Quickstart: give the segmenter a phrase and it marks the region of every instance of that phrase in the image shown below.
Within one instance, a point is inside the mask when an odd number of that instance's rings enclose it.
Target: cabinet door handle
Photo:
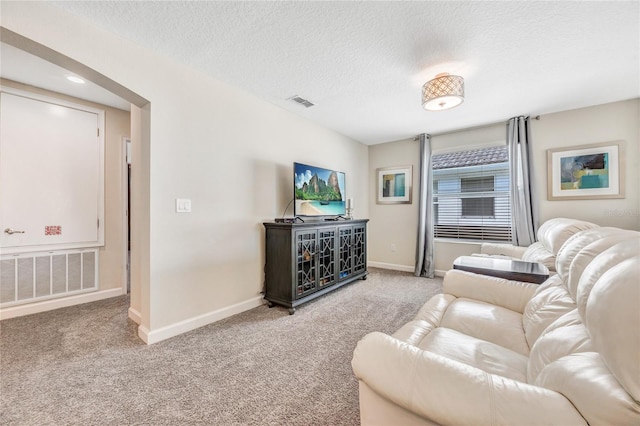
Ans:
[[[6,228],[5,230],[4,228],[4,233],[11,235],[14,234],[24,234],[25,232],[26,231],[15,230],[11,228]]]

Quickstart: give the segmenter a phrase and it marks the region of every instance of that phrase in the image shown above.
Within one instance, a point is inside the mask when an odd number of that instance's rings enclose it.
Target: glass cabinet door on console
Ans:
[[[296,265],[296,290],[295,297],[300,298],[316,290],[317,288],[317,254],[318,250],[317,233],[315,230],[296,231],[296,248],[297,252]]]
[[[336,257],[336,228],[322,228],[318,230],[319,251],[318,252],[318,287],[319,289],[327,287],[334,284],[337,280]]]
[[[366,225],[364,224],[349,226],[342,226],[338,228],[339,268],[339,279],[347,278],[353,274],[357,274],[366,271]]]
[[[300,298],[315,291],[329,286],[335,283],[336,280],[335,253],[336,228],[323,228],[316,230],[296,231],[296,249],[297,253],[296,272],[296,298]]]
[[[353,242],[352,246],[353,256],[353,268],[355,275],[367,270],[366,269],[366,224],[362,224],[358,225],[353,225]]]
[[[340,279],[348,278],[353,272],[353,255],[352,251],[353,235],[353,226],[341,226],[339,229],[339,276]]]

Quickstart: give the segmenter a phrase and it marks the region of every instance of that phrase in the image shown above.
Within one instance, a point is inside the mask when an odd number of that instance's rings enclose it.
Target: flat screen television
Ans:
[[[318,217],[327,216],[344,216],[346,213],[345,173],[337,171],[299,163],[294,163],[294,216],[314,216]]]

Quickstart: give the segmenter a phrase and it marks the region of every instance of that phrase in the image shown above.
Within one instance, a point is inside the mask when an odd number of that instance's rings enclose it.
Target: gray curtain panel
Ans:
[[[512,244],[518,246],[528,246],[536,241],[536,233],[538,225],[538,204],[536,198],[535,180],[532,175],[533,165],[532,167],[531,147],[532,143],[530,121],[530,117],[512,117],[507,124],[507,139],[509,163],[510,185],[510,197],[512,213]]]
[[[430,278],[434,278],[434,230],[433,197],[432,158],[431,137],[427,134],[421,134],[418,136],[420,147],[419,201],[419,217],[415,272],[415,276],[425,277]]]

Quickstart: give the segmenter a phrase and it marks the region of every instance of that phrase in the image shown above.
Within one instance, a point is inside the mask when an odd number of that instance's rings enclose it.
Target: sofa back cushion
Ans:
[[[589,222],[566,218],[554,218],[547,221],[541,225],[537,232],[537,239],[547,250],[553,254],[557,254],[560,249],[569,238],[579,232],[585,230],[600,227],[597,225]]]
[[[622,386],[636,401],[640,400],[640,287],[637,280],[640,276],[640,255],[636,254],[608,269],[593,285],[584,308],[585,313],[583,318],[594,346],[603,359],[605,364]],[[640,240],[635,244],[637,253]]]
[[[526,305],[523,314],[523,328],[525,332],[525,337],[531,349],[541,335],[552,323],[565,314],[576,309],[576,303],[567,290],[559,276],[555,275],[550,278],[538,288],[536,292]]]
[[[554,362],[558,360],[576,353],[594,351],[589,334],[578,313],[577,309],[574,309],[561,316],[548,327],[535,343],[530,354],[527,370],[527,379],[529,383],[535,383],[540,384],[539,378],[542,371]]]
[[[538,241],[528,247],[522,255],[522,260],[530,262],[537,262],[546,266],[552,273],[556,271],[556,254],[565,242],[572,236],[578,232],[588,229],[596,228],[599,226],[592,223],[573,219],[563,218],[555,218],[547,221],[538,228],[537,237]]]
[[[584,270],[595,257],[603,251],[622,240],[629,239],[634,231],[629,231],[617,228],[601,227],[580,232],[568,239],[566,243],[558,252],[556,258],[556,270],[574,298],[577,298],[577,285]]]
[[[539,241],[529,246],[524,252],[521,259],[528,262],[537,262],[542,264],[548,268],[550,272],[555,272],[555,265],[556,255],[548,249]]]
[[[527,378],[530,383],[557,391],[567,397],[590,424],[640,424],[640,413],[634,400],[640,400],[640,287],[637,282],[640,275],[640,233],[612,228],[594,228],[579,233],[568,239],[557,255],[558,274],[547,281],[537,292],[526,307],[523,323],[529,344],[533,343],[527,368]],[[549,311],[560,315],[538,334],[539,330],[553,316]]]

